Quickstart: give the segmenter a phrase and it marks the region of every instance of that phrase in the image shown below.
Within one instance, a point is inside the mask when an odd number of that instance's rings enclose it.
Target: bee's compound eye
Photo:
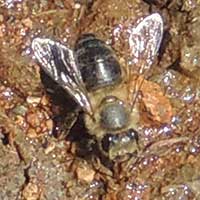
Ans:
[[[102,138],[101,143],[102,149],[106,152],[110,151],[109,150],[109,149],[111,142],[112,144],[113,138],[117,138],[117,136],[115,136],[117,135],[107,134]]]
[[[129,118],[129,114],[126,108],[122,103],[117,102],[114,102],[110,103],[106,103],[104,104],[102,109],[100,119],[101,117],[101,123],[104,128],[108,130],[116,130],[120,129],[124,127],[128,124]]]

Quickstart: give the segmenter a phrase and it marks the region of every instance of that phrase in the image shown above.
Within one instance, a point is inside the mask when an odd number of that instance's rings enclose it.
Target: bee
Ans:
[[[86,127],[91,135],[95,136],[101,151],[105,155],[111,160],[117,159],[127,154],[131,155],[137,152],[139,136],[137,131],[137,125],[139,121],[139,114],[135,104],[138,94],[139,89],[142,83],[137,87],[132,83],[135,72],[134,68],[139,68],[138,74],[145,74],[150,68],[159,49],[163,35],[163,21],[161,16],[156,12],[140,20],[136,25],[129,30],[129,44],[131,51],[131,56],[133,65],[124,67],[121,66],[112,48],[103,41],[97,38],[92,34],[83,34],[77,40],[73,49],[58,42],[47,38],[35,38],[32,42],[32,48],[36,59],[46,73],[69,93],[82,109],[84,112],[84,118]]]

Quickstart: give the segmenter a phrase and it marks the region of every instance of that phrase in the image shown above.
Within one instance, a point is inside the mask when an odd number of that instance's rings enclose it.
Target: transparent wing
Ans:
[[[129,42],[131,53],[132,64],[130,70],[129,68],[130,73],[130,77],[128,89],[129,90],[128,97],[129,101],[131,105],[131,109],[133,109],[135,103],[143,84],[145,76],[153,63],[155,57],[159,49],[162,40],[163,34],[163,22],[162,17],[157,13],[155,13],[148,16],[141,20],[140,21],[136,26],[128,30],[130,34],[129,38]],[[134,72],[136,72],[143,75],[143,76],[142,80],[138,75],[137,77],[133,76]]]
[[[83,83],[80,72],[76,65],[74,57],[73,51],[67,47],[59,43],[49,39],[35,38],[32,42],[32,48],[35,56],[37,60],[46,73],[69,93],[75,100],[85,111],[91,115],[92,115],[92,108]]]
[[[129,39],[129,43],[131,51],[133,66],[137,68],[140,74],[144,74],[144,71],[148,70],[152,64],[157,53],[159,49],[163,35],[163,22],[162,18],[157,12],[146,17],[136,25],[136,26],[129,30],[130,35]]]

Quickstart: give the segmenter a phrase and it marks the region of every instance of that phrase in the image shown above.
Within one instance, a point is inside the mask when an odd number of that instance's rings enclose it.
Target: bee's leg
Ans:
[[[77,110],[79,109],[75,110],[75,112],[69,113],[70,114],[66,116],[65,120],[65,124],[66,130],[65,128],[65,133],[67,136],[74,125],[77,120],[77,119],[79,115],[79,110]]]
[[[128,101],[131,106],[131,110],[132,112],[137,101],[138,97],[140,97],[141,93],[141,89],[144,81],[144,76],[132,76],[129,80],[128,91]]]
[[[105,178],[105,174],[107,179],[114,177],[113,176],[113,172],[112,170],[113,164],[112,162],[112,166],[104,165],[101,159],[97,157],[92,157],[91,162],[93,166],[93,167],[97,173],[98,171],[100,175],[103,175],[102,180],[104,176]]]
[[[89,11],[93,10],[93,9],[95,10],[101,2],[103,0],[74,0],[75,5],[74,18],[74,19],[76,23],[76,25],[78,25],[82,19],[83,19],[85,15],[89,13]]]
[[[79,108],[75,109],[75,110],[68,113],[67,112],[67,116],[64,119],[64,123],[61,128],[61,134],[57,136],[56,137],[61,140],[67,138],[67,137],[69,134],[72,128],[76,122],[78,118],[80,110],[80,108]]]
[[[104,150],[102,146],[102,138],[98,138],[98,141],[97,142],[100,153],[105,157],[109,158],[109,153]]]
[[[99,153],[99,157],[103,165],[108,168],[112,171],[113,169],[114,163],[112,159],[110,157],[109,152],[109,148],[108,151],[105,150],[102,145],[102,138],[98,138],[97,145],[98,143]]]
[[[75,0],[75,7],[74,16],[74,20],[76,24],[79,24],[80,20],[84,17],[85,14],[87,9],[87,5],[86,3],[81,1],[82,0],[77,1],[79,0]]]

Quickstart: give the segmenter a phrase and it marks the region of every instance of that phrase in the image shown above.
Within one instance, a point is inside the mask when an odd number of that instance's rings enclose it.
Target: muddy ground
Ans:
[[[102,0],[90,1],[60,0],[37,0],[33,1],[25,0],[0,0],[0,159],[0,199],[5,200],[90,200],[124,200],[133,199],[137,200],[160,199],[177,200],[200,199],[200,90],[200,0],[194,0]],[[143,98],[141,99],[140,120],[138,127],[140,150],[133,156],[118,162],[112,162],[112,167],[105,161],[100,160],[99,152],[94,152],[95,144],[83,122],[84,115],[81,111],[75,124],[71,127],[74,118],[77,114],[77,106],[66,92],[40,71],[40,67],[34,59],[31,44],[34,37],[46,37],[59,41],[72,47],[80,34],[85,33],[93,33],[113,48],[122,65],[126,65],[131,58],[127,47],[128,39],[124,33],[131,26],[140,18],[154,12],[160,12],[164,22],[164,37],[157,57],[142,88]],[[150,111],[151,117],[147,117]]]

